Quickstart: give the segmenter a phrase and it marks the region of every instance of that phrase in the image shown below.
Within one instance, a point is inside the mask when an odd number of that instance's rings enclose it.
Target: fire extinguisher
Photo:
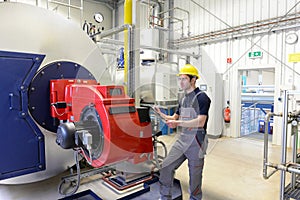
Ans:
[[[231,111],[229,105],[229,101],[227,101],[227,105],[226,108],[223,109],[223,114],[224,122],[226,123],[230,123],[230,115]]]

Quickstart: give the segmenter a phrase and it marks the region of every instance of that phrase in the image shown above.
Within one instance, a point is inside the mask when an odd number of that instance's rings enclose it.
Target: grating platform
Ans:
[[[128,194],[124,193],[124,194],[119,196],[115,196],[114,199],[121,200],[143,200],[158,199],[160,198],[159,187],[158,177],[155,177],[155,176],[150,180],[149,180],[142,184],[142,187],[141,187],[133,192],[131,193],[129,192]],[[172,193],[172,200],[182,200],[182,192],[181,188],[180,181],[176,179],[174,179],[174,181]],[[106,196],[105,199],[107,198]]]
[[[150,191],[143,194],[137,197],[131,199],[134,200],[142,200],[159,199],[159,197],[160,199],[159,188],[158,178],[156,179],[154,179],[145,184],[145,186],[149,186],[150,187]],[[182,193],[180,181],[176,179],[174,179],[172,194],[172,200],[182,200]]]
[[[142,183],[129,188],[121,189],[123,190],[118,190],[112,186],[102,179],[95,180],[90,182],[84,183],[80,186],[82,192],[77,193],[68,197],[63,198],[58,200],[103,200],[101,199],[110,200],[145,200],[158,199],[160,198],[159,189],[158,174],[154,173],[151,179],[146,181]],[[182,193],[180,181],[174,178],[174,183],[172,193],[172,200],[182,200]],[[121,186],[123,186],[123,182],[118,179],[113,179],[112,181]],[[139,181],[139,179],[136,180]]]
[[[295,188],[292,188],[291,183],[290,184],[286,186],[285,191],[285,195],[284,193],[285,198],[290,199],[288,198],[296,199],[300,199],[300,183],[296,183],[295,186]]]

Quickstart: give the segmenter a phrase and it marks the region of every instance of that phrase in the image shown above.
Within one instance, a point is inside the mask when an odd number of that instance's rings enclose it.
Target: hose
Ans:
[[[64,193],[62,190],[62,186],[65,182],[65,180],[62,180],[59,185],[58,190],[59,194],[63,195],[64,196],[70,196],[74,194],[78,189],[80,185],[80,166],[78,156],[79,158],[79,151],[81,150],[77,149],[74,152],[74,158],[76,163],[77,177],[76,185],[72,191],[68,193]]]
[[[83,31],[85,31],[89,36],[90,31],[89,33],[90,30],[88,29],[90,29],[88,23],[87,24],[86,19],[83,25]]]

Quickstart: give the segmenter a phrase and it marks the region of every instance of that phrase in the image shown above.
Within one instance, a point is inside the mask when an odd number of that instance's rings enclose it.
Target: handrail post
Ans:
[[[287,129],[288,111],[288,94],[287,90],[284,90],[283,93],[284,98],[283,101],[283,111],[282,130],[282,151],[281,160],[281,164],[284,165],[286,164],[287,148]],[[286,171],[282,170],[281,173],[280,193],[280,199],[283,200],[284,198],[285,185],[286,175]]]

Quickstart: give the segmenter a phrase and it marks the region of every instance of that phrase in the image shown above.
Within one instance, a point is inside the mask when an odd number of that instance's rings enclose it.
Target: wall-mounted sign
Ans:
[[[257,58],[261,58],[263,54],[261,51],[253,51],[255,52],[250,52],[248,53],[248,57],[252,59]]]
[[[232,58],[227,58],[227,62],[228,64],[232,64]]]
[[[300,53],[294,53],[292,54],[288,54],[288,62],[300,62]]]

